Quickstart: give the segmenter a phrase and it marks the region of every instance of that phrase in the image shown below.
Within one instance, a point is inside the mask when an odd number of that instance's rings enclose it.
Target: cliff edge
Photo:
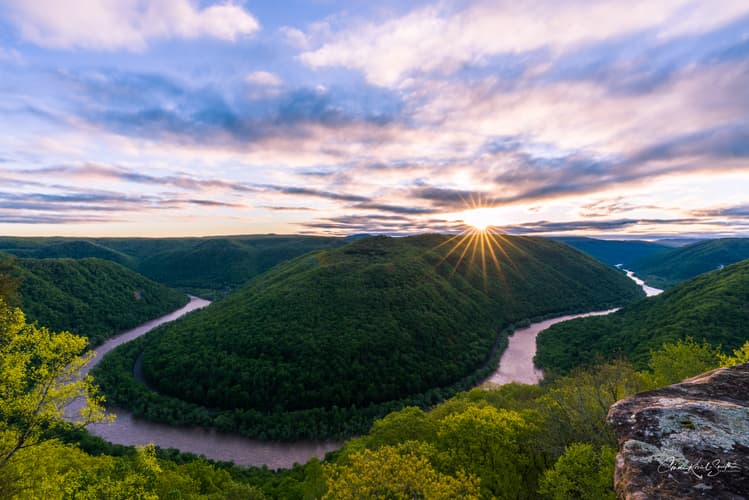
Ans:
[[[607,420],[615,429],[619,442],[614,481],[617,496],[622,499],[633,500],[666,498],[671,499],[707,498],[712,499],[749,499],[749,363],[732,367],[717,369],[668,387],[635,395],[617,402],[610,409]]]

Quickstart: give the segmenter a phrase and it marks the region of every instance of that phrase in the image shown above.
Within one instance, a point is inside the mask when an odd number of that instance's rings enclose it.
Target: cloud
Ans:
[[[50,2],[42,0],[9,0],[5,6],[22,37],[41,46],[58,49],[133,50],[144,50],[152,40],[175,38],[187,39],[205,37],[233,41],[239,37],[253,34],[260,28],[259,23],[252,15],[240,6],[230,2],[200,8],[194,0],[150,0],[145,2],[138,0],[68,0],[61,2]]]
[[[315,209],[308,207],[302,207],[280,206],[264,205],[260,205],[256,207],[259,208],[275,211],[315,211]]]
[[[277,87],[283,85],[283,80],[277,75],[273,73],[265,71],[255,71],[245,76],[245,81],[252,85],[272,87]]]
[[[100,217],[88,215],[83,216],[79,215],[51,214],[20,214],[0,211],[0,224],[18,224],[22,225],[29,224],[77,224],[84,223],[95,224],[121,222],[122,219],[108,216]]]
[[[746,167],[741,164],[717,160],[740,160],[749,156],[749,126],[742,123],[724,125],[664,139],[626,156],[599,156],[587,154],[583,151],[555,157],[536,157],[523,152],[514,152],[515,165],[495,177],[498,190],[515,194],[493,197],[492,201],[497,204],[539,200],[574,194],[582,194],[665,176],[710,171],[717,172],[734,170],[739,171]]]
[[[35,176],[43,175],[48,176],[52,175],[77,177],[90,180],[95,179],[112,179],[127,182],[160,186],[172,186],[188,190],[200,191],[210,189],[223,189],[231,191],[248,192],[255,192],[260,189],[237,182],[217,179],[206,179],[188,175],[180,174],[161,176],[155,176],[120,167],[93,163],[86,163],[78,165],[59,165],[29,170],[24,170],[20,173]]]
[[[579,213],[581,217],[604,217],[619,213],[628,212],[645,209],[650,210],[663,210],[663,208],[656,205],[641,205],[629,202],[622,197],[617,197],[613,199],[602,199],[589,203],[581,205]]]
[[[412,206],[402,206],[387,204],[367,202],[369,203],[360,203],[352,206],[352,208],[370,210],[376,210],[382,212],[387,212],[399,214],[418,215],[438,213],[438,209],[424,207]]]
[[[289,186],[274,184],[250,183],[216,179],[209,179],[181,174],[158,176],[146,174],[115,166],[94,164],[62,165],[19,171],[18,173],[34,176],[44,175],[68,176],[91,180],[96,179],[112,179],[130,183],[158,186],[170,186],[192,191],[222,190],[230,192],[262,194],[267,193],[277,193],[292,196],[329,199],[330,200],[350,202],[369,202],[370,198],[365,196],[328,191],[309,187]],[[180,201],[186,203],[220,206],[218,202],[191,199]],[[39,195],[46,197],[53,197],[58,195]],[[223,206],[237,206],[229,203]],[[108,195],[101,195],[106,199]]]
[[[623,3],[615,0],[571,1],[537,0],[533,2],[515,2],[507,1],[473,2],[469,8],[461,10],[449,2],[414,10],[403,16],[379,22],[355,23],[337,31],[316,48],[304,52],[299,56],[301,61],[314,68],[341,66],[360,70],[371,83],[384,86],[399,86],[412,76],[427,73],[451,74],[467,66],[482,66],[493,56],[509,53],[516,54],[542,49],[549,49],[557,53],[585,42],[600,41],[626,34],[654,30],[663,38],[708,30],[748,12],[749,8],[744,1],[728,0],[711,2],[710,8],[702,8],[700,0],[675,0],[656,2],[641,0]],[[659,27],[670,25],[671,29],[658,32]],[[689,21],[684,20],[685,14],[689,14]]]
[[[276,192],[288,195],[296,195],[322,198],[341,201],[360,202],[366,202],[370,201],[370,197],[341,193],[335,193],[321,190],[302,187],[272,185],[257,185],[257,187]]]
[[[743,16],[726,16],[727,23],[712,31],[690,32],[666,38],[652,32],[629,33],[615,38],[583,44],[561,54],[534,78],[534,82],[543,83],[558,81],[590,81],[607,88],[612,94],[649,94],[659,87],[670,83],[694,70],[700,71],[703,67],[725,62],[740,62],[749,54],[749,45],[745,36],[749,21],[749,12],[743,12]],[[671,26],[678,21],[670,20]]]
[[[749,220],[749,204],[741,204],[743,205],[738,205],[714,208],[693,210],[689,213],[697,217],[724,217],[744,219]]]
[[[493,197],[485,191],[473,191],[429,186],[412,189],[409,195],[419,199],[431,201],[434,206],[444,210],[453,209],[465,209],[473,205],[493,204]]]
[[[588,231],[596,232],[621,231],[626,229],[633,230],[639,226],[648,227],[650,232],[658,231],[659,226],[665,231],[676,226],[708,226],[717,227],[734,225],[725,221],[705,220],[698,218],[676,218],[672,219],[644,218],[622,218],[624,219],[575,221],[549,221],[545,220],[505,226],[501,230],[514,234],[553,233],[562,233]]]
[[[279,32],[283,39],[290,45],[299,49],[305,50],[309,47],[309,42],[308,38],[301,30],[288,26],[284,26],[279,28]]]
[[[72,122],[99,128],[121,135],[182,145],[233,147],[247,148],[259,141],[276,138],[300,139],[315,132],[315,128],[349,128],[349,132],[354,131],[356,125],[383,127],[400,119],[402,105],[400,97],[388,91],[362,86],[326,90],[304,87],[268,86],[275,83],[275,75],[264,72],[251,74],[254,81],[264,83],[248,96],[245,90],[234,93],[215,84],[198,85],[162,75],[149,73],[98,70],[94,71],[58,72],[53,77],[71,90],[65,94]]]
[[[117,193],[103,192],[88,192],[72,191],[65,193],[16,193],[0,192],[0,208],[17,210],[50,211],[68,212],[72,211],[83,212],[123,212],[135,209],[168,209],[189,205],[205,207],[221,207],[240,208],[245,205],[221,201],[204,199],[167,197],[156,195],[125,195]]]
[[[16,63],[20,63],[24,62],[24,58],[18,50],[14,49],[7,49],[0,46],[0,61],[6,61]]]

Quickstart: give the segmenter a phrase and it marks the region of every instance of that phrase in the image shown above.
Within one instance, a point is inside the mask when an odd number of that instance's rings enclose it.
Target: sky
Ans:
[[[323,234],[453,232],[469,223],[513,234],[572,235],[651,239],[662,237],[749,236],[749,3],[745,0],[558,0],[437,2],[297,0],[283,1],[113,0],[0,0],[0,235],[81,236],[170,236],[269,233]]]

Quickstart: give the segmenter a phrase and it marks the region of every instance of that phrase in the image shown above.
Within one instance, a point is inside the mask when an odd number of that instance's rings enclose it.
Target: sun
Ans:
[[[483,232],[487,231],[491,227],[496,225],[496,213],[488,208],[477,208],[464,211],[460,216],[464,223],[470,226],[475,230]]]

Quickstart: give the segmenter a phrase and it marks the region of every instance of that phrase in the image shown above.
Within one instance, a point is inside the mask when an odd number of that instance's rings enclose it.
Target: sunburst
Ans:
[[[453,266],[451,277],[459,268],[467,257],[472,267],[480,259],[485,291],[488,287],[488,279],[495,271],[498,278],[503,281],[505,280],[503,266],[514,267],[506,246],[522,254],[522,250],[515,245],[501,232],[501,228],[495,225],[496,213],[491,207],[479,206],[475,203],[471,203],[471,207],[460,214],[456,221],[460,223],[459,227],[461,231],[436,246],[435,249],[448,246],[449,248],[441,259],[438,265],[442,265],[453,255],[458,255]],[[489,267],[493,264],[493,270]]]

